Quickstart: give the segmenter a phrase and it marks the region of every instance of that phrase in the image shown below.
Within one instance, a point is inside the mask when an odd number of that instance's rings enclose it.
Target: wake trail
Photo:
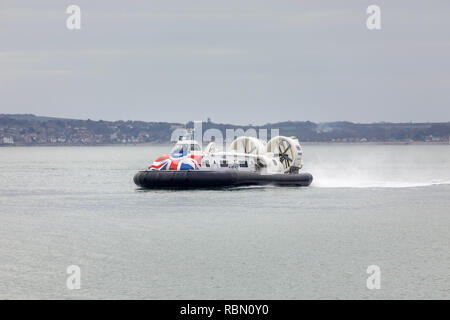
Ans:
[[[320,188],[408,188],[425,187],[443,185],[450,185],[450,181],[438,181],[420,182],[398,181],[338,181],[322,180],[318,179],[312,182],[311,187]]]

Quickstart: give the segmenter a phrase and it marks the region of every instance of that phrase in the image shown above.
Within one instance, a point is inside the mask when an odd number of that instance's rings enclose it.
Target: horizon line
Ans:
[[[90,119],[92,118],[83,119],[77,118],[71,118],[59,116],[55,116],[41,115],[30,113],[0,113],[0,117],[24,117],[29,116],[37,118],[41,118],[43,121],[52,120],[79,121],[93,121],[98,122],[102,121],[107,122],[138,122],[161,123],[165,123],[185,125],[191,122],[200,121],[203,123],[212,123],[222,125],[244,126],[257,127],[271,124],[275,124],[289,122],[294,122],[292,123],[301,122],[308,122],[316,124],[339,123],[366,124],[441,124],[450,123],[450,120],[446,121],[426,121],[422,122],[408,121],[385,121],[363,122],[357,122],[348,120],[344,120],[322,121],[318,122],[310,120],[285,120],[273,122],[267,122],[263,124],[238,124],[218,122],[212,121],[211,119],[203,120],[189,120],[185,122],[181,122],[148,120],[132,120],[130,119],[126,120],[122,119],[116,120]],[[30,119],[22,119],[25,120],[32,120]]]

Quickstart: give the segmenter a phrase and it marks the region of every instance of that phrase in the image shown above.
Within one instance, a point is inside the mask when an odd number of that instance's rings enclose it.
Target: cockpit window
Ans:
[[[173,156],[174,155],[175,155],[179,157],[184,156],[188,154],[188,149],[189,145],[185,144],[179,144],[175,145],[171,152]]]
[[[195,144],[178,144],[176,145],[175,145],[171,152],[173,158],[174,157],[181,157],[185,156],[189,153],[193,151],[199,151],[201,150],[199,145]]]

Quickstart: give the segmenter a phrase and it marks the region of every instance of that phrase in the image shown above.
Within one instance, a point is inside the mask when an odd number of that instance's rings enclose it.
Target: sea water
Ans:
[[[315,182],[308,188],[251,187],[222,190],[184,191],[147,191],[138,189],[131,180],[137,170],[147,167],[158,156],[168,152],[169,146],[63,147],[16,147],[0,148],[0,299],[26,298],[175,299],[302,299],[306,298],[333,299],[450,298],[450,145],[304,145],[304,170],[313,174]],[[68,266],[78,266],[80,271],[80,289],[72,290],[68,284]],[[379,266],[379,289],[369,289],[367,267]]]

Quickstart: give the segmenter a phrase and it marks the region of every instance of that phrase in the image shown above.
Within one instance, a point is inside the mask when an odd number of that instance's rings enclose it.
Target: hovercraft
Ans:
[[[270,185],[281,186],[309,186],[314,178],[308,173],[300,172],[303,165],[302,158],[302,149],[297,138],[293,137],[277,136],[267,142],[253,137],[241,136],[234,140],[227,151],[220,151],[215,142],[210,142],[203,151],[201,147],[197,141],[182,137],[175,145],[170,154],[157,158],[147,170],[139,171],[134,177],[135,184],[141,188],[158,189],[204,189]]]

